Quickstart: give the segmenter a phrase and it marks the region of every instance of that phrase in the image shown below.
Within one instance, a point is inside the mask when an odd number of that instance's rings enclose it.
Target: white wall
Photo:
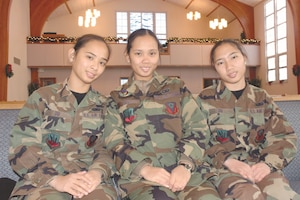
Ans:
[[[271,85],[267,82],[266,67],[267,66],[265,57],[264,53],[265,49],[264,43],[265,43],[264,33],[265,35],[264,26],[264,21],[261,19],[264,19],[264,3],[261,3],[255,7],[255,23],[255,35],[256,39],[261,39],[261,65],[258,69],[259,76],[262,80],[262,88],[266,89],[269,93],[273,95],[290,94],[298,94],[297,87],[297,77],[293,75],[292,70],[292,66],[296,63],[295,46],[295,41],[293,19],[290,6],[287,2],[287,34],[288,44],[288,80],[282,83],[276,82],[272,83]]]
[[[8,62],[12,65],[14,76],[8,79],[8,84],[7,101],[15,101],[26,100],[28,96],[27,84],[29,83],[31,78],[30,75],[30,71],[27,67],[27,44],[26,37],[30,34],[29,5],[29,0],[12,0],[9,17],[9,45]],[[20,65],[14,63],[14,58],[20,59]]]
[[[209,19],[202,15],[201,19],[197,21],[191,21],[186,19],[187,10],[183,8],[167,2],[159,0],[125,0],[121,1],[113,0],[102,4],[97,7],[101,12],[101,16],[97,21],[97,26],[88,28],[80,27],[77,26],[77,19],[79,15],[83,15],[85,13],[74,13],[67,16],[54,18],[46,22],[45,26],[43,28],[43,32],[55,32],[59,34],[64,34],[69,37],[77,37],[86,33],[95,33],[104,36],[115,36],[116,31],[115,22],[116,21],[115,14],[116,11],[141,11],[145,12],[150,11],[163,12],[167,12],[167,29],[168,37],[176,37],[215,38],[224,38],[228,37],[235,38],[240,38],[240,34],[242,29],[238,21],[234,20],[226,29],[220,30],[213,30],[208,28],[209,23]],[[203,87],[203,77],[210,78],[214,78],[218,77],[215,71],[210,68],[204,67],[199,68],[187,67],[177,68],[179,67],[158,67],[158,72],[166,75],[179,76],[183,79],[190,90],[194,93],[199,93]],[[93,85],[94,88],[107,95],[112,90],[116,88],[119,84],[120,77],[129,77],[131,73],[131,68],[111,68],[107,67],[104,73]],[[45,69],[39,72],[39,77],[47,77],[56,76],[58,81],[63,80],[68,74],[69,70],[67,69],[62,70],[56,69]],[[59,70],[59,75],[57,75],[57,70]]]
[[[213,68],[207,67],[197,67],[199,68],[191,67],[182,68],[174,67],[158,67],[157,72],[164,75],[173,76],[178,76],[184,80],[189,90],[193,93],[198,94],[203,88],[203,82],[202,77],[217,78],[219,77]],[[117,68],[106,68],[105,72],[93,83],[93,88],[97,90],[101,93],[105,95],[109,95],[109,93],[120,85],[120,77],[129,77],[133,71],[128,67],[124,68],[124,67]],[[70,68],[66,68],[62,69],[39,69],[39,77],[44,78],[55,77],[57,82],[63,81],[70,72]]]
[[[64,34],[67,36],[79,36],[85,33],[96,33],[105,36],[115,36],[116,30],[116,23],[115,12],[120,11],[141,11],[145,12],[150,11],[163,12],[167,12],[167,32],[169,37],[195,37],[199,38],[206,37],[211,37],[222,38],[227,37],[240,38],[240,33],[242,32],[242,28],[236,20],[229,24],[229,27],[220,31],[209,29],[209,18],[203,15],[200,20],[194,21],[187,20],[186,17],[187,10],[185,8],[160,0],[111,0],[95,7],[101,11],[101,15],[97,20],[97,26],[88,28],[78,27],[77,24],[78,16],[85,14],[83,12],[73,13],[67,16],[54,18],[46,22],[42,32],[56,32],[59,34]]]

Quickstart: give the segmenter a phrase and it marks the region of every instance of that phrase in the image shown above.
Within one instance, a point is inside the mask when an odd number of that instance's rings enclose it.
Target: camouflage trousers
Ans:
[[[73,198],[73,196],[67,193],[60,192],[51,187],[44,187],[42,188],[37,188],[34,192],[29,195],[25,196],[19,196],[11,198],[13,200],[74,200],[77,198]],[[117,195],[116,191],[113,186],[106,184],[102,184],[97,187],[94,191],[87,195],[82,197],[81,200],[115,200],[117,199]]]
[[[263,180],[255,184],[237,174],[229,172],[225,174],[219,175],[218,177],[214,177],[213,181],[218,189],[220,197],[224,200],[285,200],[300,200],[300,195],[295,192],[290,186],[287,179],[286,179],[281,171],[280,171],[269,174]]]
[[[143,182],[136,182],[134,183],[123,184],[121,187],[128,195],[123,199],[138,200],[201,200],[221,200],[215,187],[212,183],[208,182],[203,183],[199,186],[186,186],[183,191],[173,193],[170,189],[162,186],[155,186],[147,184]]]

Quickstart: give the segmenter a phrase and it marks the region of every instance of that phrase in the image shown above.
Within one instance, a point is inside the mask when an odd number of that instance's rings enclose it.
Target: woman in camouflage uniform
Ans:
[[[111,157],[103,147],[101,140],[104,126],[104,118],[106,111],[106,98],[91,88],[91,83],[97,79],[103,72],[110,55],[110,48],[101,36],[89,34],[78,38],[77,42],[73,48],[69,50],[69,59],[72,64],[72,68],[70,76],[63,82],[40,88],[31,95],[22,109],[12,130],[11,141],[11,146],[9,152],[9,160],[12,168],[20,177],[11,195],[15,199],[35,200],[40,199],[50,200],[75,199],[73,198],[106,200],[116,199],[116,192],[108,182],[113,164]]]
[[[132,200],[150,200],[155,199],[159,200],[176,199],[220,199],[214,187],[209,183],[205,182],[205,175],[210,169],[202,163],[203,157],[208,140],[208,131],[206,122],[196,102],[181,79],[158,75],[155,71],[159,61],[160,44],[154,33],[146,29],[138,29],[129,36],[126,51],[126,59],[131,65],[133,73],[128,82],[116,90],[111,92],[111,101],[109,102],[107,120],[105,124],[105,141],[107,148],[113,151],[116,166],[120,174],[119,183],[122,191]],[[199,119],[204,120],[199,123]]]
[[[203,90],[200,94],[197,100],[201,109],[206,114],[207,120],[211,132],[210,147],[206,150],[207,157],[212,168],[215,169],[215,176],[211,179],[218,189],[222,199],[281,199],[300,199],[300,197],[291,189],[287,180],[282,173],[281,169],[290,163],[295,156],[297,149],[297,138],[292,128],[282,113],[272,99],[265,90],[259,88],[251,85],[245,79],[247,57],[242,45],[234,40],[227,39],[222,41],[217,42],[211,51],[211,63],[215,68],[221,79],[218,83]]]

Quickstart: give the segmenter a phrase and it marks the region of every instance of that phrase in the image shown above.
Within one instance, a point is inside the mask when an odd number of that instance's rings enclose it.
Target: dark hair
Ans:
[[[148,35],[152,36],[156,41],[158,46],[159,51],[161,49],[161,45],[157,37],[154,32],[148,29],[142,29],[144,28],[136,30],[130,34],[127,40],[126,51],[127,54],[129,54],[132,47],[132,44],[137,37],[142,36]]]
[[[224,44],[229,44],[237,48],[245,58],[247,58],[247,54],[246,51],[242,45],[242,44],[233,39],[223,39],[225,40],[221,40],[215,43],[215,44],[211,50],[210,55],[210,61],[212,66],[214,66],[215,52],[218,47]]]
[[[98,35],[92,34],[85,34],[78,38],[76,44],[74,45],[75,55],[79,50],[81,48],[87,43],[93,40],[99,41],[104,43],[107,47],[108,51],[108,57],[107,59],[109,60],[111,52],[110,46],[107,43],[104,38]]]

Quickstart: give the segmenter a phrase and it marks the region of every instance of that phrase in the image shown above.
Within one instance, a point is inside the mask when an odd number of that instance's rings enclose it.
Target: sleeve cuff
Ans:
[[[185,164],[191,166],[191,170],[194,171],[195,169],[195,163],[194,165],[193,160],[184,154],[181,154],[180,159],[179,157],[178,165],[183,164]]]
[[[144,161],[143,161],[137,165],[137,167],[132,171],[131,178],[134,179],[139,179],[141,178],[140,173],[142,168],[146,166],[151,166],[151,163],[146,161],[145,159]]]

